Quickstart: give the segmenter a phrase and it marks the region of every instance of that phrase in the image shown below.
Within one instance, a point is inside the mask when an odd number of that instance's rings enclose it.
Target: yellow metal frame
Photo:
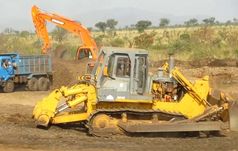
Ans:
[[[81,85],[75,85],[71,88],[63,87],[54,91],[47,97],[37,103],[33,111],[33,117],[40,125],[47,126],[50,122],[54,124],[71,122],[80,121],[86,120],[92,112],[96,103],[96,96],[95,87],[91,85],[79,84]],[[66,98],[66,104],[69,108],[73,108],[82,103],[86,104],[87,111],[82,113],[77,113],[71,114],[67,112],[65,112],[61,114],[57,114],[57,107],[62,97]]]
[[[42,125],[47,125],[51,123],[55,124],[72,122],[83,121],[87,120],[92,113],[98,108],[103,107],[112,108],[116,108],[120,109],[122,105],[125,107],[131,107],[131,106],[139,108],[139,109],[161,111],[168,113],[179,114],[184,116],[189,119],[193,118],[202,114],[203,114],[206,109],[210,105],[207,101],[207,96],[210,90],[208,79],[208,77],[198,80],[193,84],[188,81],[178,70],[179,69],[174,68],[172,72],[173,77],[187,90],[183,98],[178,102],[167,102],[160,100],[137,100],[119,99],[113,102],[109,102],[97,103],[97,96],[96,89],[93,85],[85,84],[77,84],[69,88],[65,87],[54,91],[47,97],[41,101],[37,103],[33,112],[34,118],[37,121]],[[83,103],[83,107],[85,110],[79,113],[73,113],[65,111],[61,113],[57,114],[57,107],[62,97],[65,99],[65,103],[68,108],[74,108]],[[164,71],[167,71],[168,66],[165,63],[164,67]]]

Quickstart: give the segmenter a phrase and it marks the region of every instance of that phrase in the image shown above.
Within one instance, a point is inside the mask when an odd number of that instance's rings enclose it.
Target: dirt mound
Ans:
[[[206,66],[213,67],[237,67],[238,65],[238,61],[235,59],[200,59],[202,60],[194,61],[188,61],[187,63],[192,67],[202,67]]]
[[[56,48],[53,52],[54,57],[59,58],[64,58],[64,57],[67,53],[68,52],[66,48],[65,47],[60,45],[61,46],[56,47]]]
[[[211,61],[209,65],[210,66],[220,67],[223,66],[223,67],[226,66],[234,67],[238,66],[238,61],[234,59],[225,59],[223,60],[215,59]]]
[[[195,61],[187,61],[179,60],[175,59],[175,65],[180,67],[189,68],[198,68],[207,66],[212,67],[238,67],[238,60],[234,59],[203,59]],[[160,60],[158,61],[151,61],[150,66],[153,67],[158,67],[162,66],[165,62],[168,62],[168,60]]]
[[[85,74],[86,70],[86,67],[89,60],[88,59],[84,59],[79,61],[77,60],[65,60],[57,58],[54,58],[53,61],[53,84],[52,89],[59,88],[62,86],[66,86],[71,85],[77,82],[77,78],[80,74],[81,75]]]
[[[191,68],[193,65],[188,61],[184,61],[175,59],[174,62],[175,60],[175,65],[181,67],[187,68]],[[150,61],[149,66],[152,67],[161,67],[164,63],[170,61],[168,59],[166,60],[165,58],[164,60],[152,61]]]

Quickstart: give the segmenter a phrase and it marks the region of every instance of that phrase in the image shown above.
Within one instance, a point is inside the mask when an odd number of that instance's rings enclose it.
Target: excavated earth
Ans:
[[[84,128],[76,126],[69,125],[53,126],[46,130],[39,129],[35,127],[34,122],[31,117],[33,108],[36,102],[47,96],[51,92],[28,92],[20,89],[15,91],[17,92],[7,94],[3,93],[0,93],[0,150],[7,151],[30,151],[34,150],[41,151],[64,151],[68,150],[105,151],[112,151],[116,150],[120,151],[135,150],[139,151],[152,150],[215,150],[238,151],[238,133],[234,132],[223,132],[219,135],[212,135],[209,137],[201,137],[201,135],[189,133],[155,134],[142,134],[134,136],[113,136],[108,138],[102,137],[96,137],[88,136]],[[218,64],[220,65],[206,66],[185,66],[179,64],[181,71],[192,81],[205,75],[210,75],[212,87],[226,92],[234,99],[238,100],[237,90],[238,88],[238,68],[235,64],[226,66]],[[52,87],[57,88],[63,85],[70,85],[77,81],[77,76],[86,70],[86,62],[68,61],[54,59],[54,83]],[[154,65],[151,71],[156,71],[156,67]]]

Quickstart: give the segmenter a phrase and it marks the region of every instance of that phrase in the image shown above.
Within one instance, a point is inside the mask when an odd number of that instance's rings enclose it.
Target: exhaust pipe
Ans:
[[[174,58],[173,55],[169,55],[169,75],[171,79],[172,75],[172,71],[175,65],[174,64],[175,60],[174,62]]]

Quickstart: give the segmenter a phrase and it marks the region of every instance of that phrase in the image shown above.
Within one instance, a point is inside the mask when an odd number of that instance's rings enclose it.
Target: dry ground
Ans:
[[[35,128],[34,122],[31,118],[33,107],[36,102],[49,94],[49,92],[37,92],[18,91],[8,94],[0,93],[0,150],[7,151],[24,151],[22,150],[30,151],[34,150],[43,151],[57,150],[61,151],[72,150],[101,151],[105,150],[110,151],[119,150],[117,151],[132,150],[142,151],[149,150],[217,150],[238,151],[238,133],[230,132],[225,132],[224,135],[216,136],[212,136],[208,138],[201,138],[197,135],[189,136],[184,134],[179,134],[167,135],[161,134],[141,136],[131,137],[133,136],[114,136],[110,138],[106,138],[92,137],[87,135],[84,129],[76,127],[53,126],[48,130],[43,130]],[[211,83],[213,87],[229,92],[233,92],[232,94],[234,98],[238,98],[236,93],[238,86],[238,67],[206,67],[186,69],[182,67],[181,68],[185,75],[189,77],[189,79],[194,80],[199,77],[208,74],[212,76],[213,82]],[[57,75],[62,75],[61,79],[58,76],[58,81],[55,86],[60,85],[62,80],[75,75],[75,73],[66,73],[66,66]],[[59,63],[58,68],[66,65],[63,63]],[[74,62],[70,62],[71,65],[75,64]],[[74,68],[76,67],[70,66],[69,68]]]
[[[26,151],[37,150],[41,150],[45,151],[56,150],[62,151],[71,150],[76,150],[99,151],[105,150],[107,151],[116,150],[120,151],[129,150],[136,150],[140,151],[149,150],[215,150],[227,150],[234,151],[238,150],[238,133],[225,132],[225,136],[212,136],[208,138],[199,138],[197,135],[189,136],[182,134],[164,137],[159,135],[160,134],[152,136],[148,135],[143,137],[141,136],[134,137],[122,136],[115,136],[111,138],[101,138],[88,136],[83,129],[75,128],[67,128],[63,127],[53,126],[48,130],[43,130],[35,128],[33,120],[31,118],[31,114],[33,107],[29,105],[12,104],[8,102],[2,102],[0,105],[0,130],[1,134],[0,139],[0,150],[13,151],[17,150],[19,151],[28,150]],[[34,91],[28,94],[29,97],[35,97]],[[1,99],[2,98],[6,97],[1,95]],[[13,94],[17,97],[18,94]]]

